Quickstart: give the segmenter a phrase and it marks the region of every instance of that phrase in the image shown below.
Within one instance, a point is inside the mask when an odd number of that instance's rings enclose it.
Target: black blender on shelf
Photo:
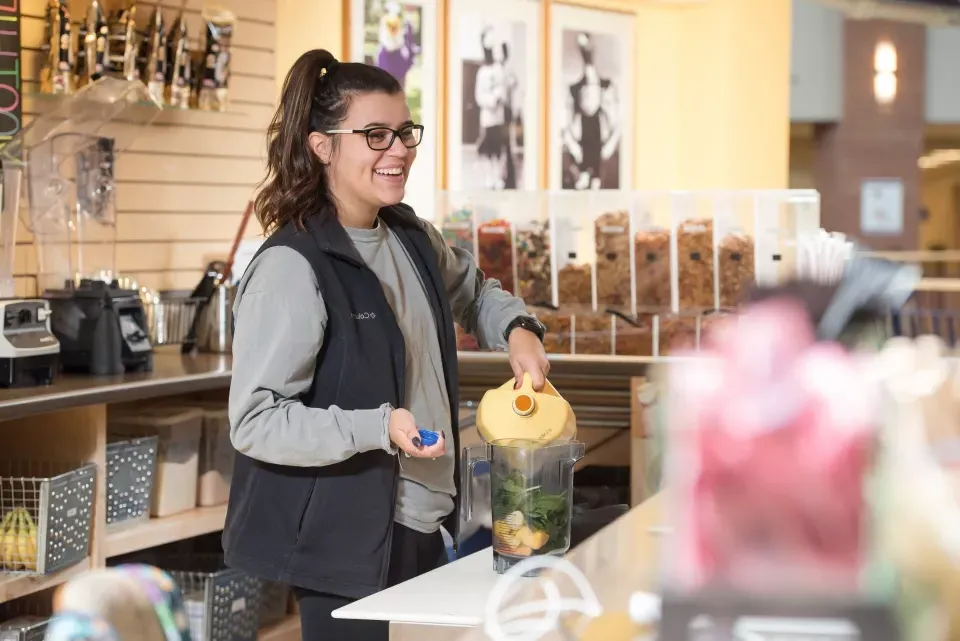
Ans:
[[[63,371],[106,376],[152,370],[152,352],[143,305],[136,290],[121,287],[115,273],[116,195],[114,168],[117,156],[130,146],[134,137],[153,121],[162,108],[141,82],[105,77],[89,84],[61,104],[53,115],[40,117],[26,129],[14,152],[21,156],[28,206],[24,211],[25,223],[34,235],[38,267],[37,286],[51,310],[51,327],[60,344],[60,363]]]

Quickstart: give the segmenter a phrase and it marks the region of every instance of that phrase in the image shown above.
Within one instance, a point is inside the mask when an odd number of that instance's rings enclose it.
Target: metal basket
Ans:
[[[225,568],[221,554],[192,554],[188,556],[166,557],[159,566],[168,571],[181,588],[190,622],[191,641],[256,641],[258,636],[261,593],[261,581],[238,570]]]
[[[199,299],[184,297],[169,297],[150,302],[144,302],[144,308],[152,345],[181,344],[185,339],[193,323],[198,307]]]
[[[89,555],[94,498],[96,465],[90,464],[71,469],[61,464],[7,462],[0,478],[0,512],[3,516],[3,534],[0,538],[0,571],[22,574],[41,575],[59,571],[83,560]]]
[[[149,518],[152,493],[157,462],[158,436],[131,439],[118,437],[107,445],[106,453],[107,467],[107,496],[106,523],[110,526]]]
[[[50,609],[49,604],[40,605],[37,601],[26,599],[19,599],[0,604],[0,641],[43,641],[50,618]]]

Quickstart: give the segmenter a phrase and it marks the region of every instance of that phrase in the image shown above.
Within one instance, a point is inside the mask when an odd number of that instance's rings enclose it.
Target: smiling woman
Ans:
[[[455,535],[458,529],[456,455],[459,451],[457,362],[455,322],[473,334],[483,348],[508,349],[515,374],[529,373],[536,386],[544,386],[547,364],[541,341],[544,327],[526,315],[524,303],[485,278],[468,252],[447,247],[439,231],[401,202],[425,127],[412,119],[400,83],[385,70],[360,63],[339,63],[327,51],[310,51],[296,62],[286,78],[279,108],[268,132],[268,174],[256,202],[257,214],[270,235],[247,268],[236,292],[230,408],[231,439],[238,452],[223,540],[227,565],[292,586],[300,604],[303,638],[360,641],[389,637],[384,623],[332,619],[330,613],[352,601],[434,569],[447,558],[440,525]],[[437,434],[436,442],[421,440],[420,428]]]

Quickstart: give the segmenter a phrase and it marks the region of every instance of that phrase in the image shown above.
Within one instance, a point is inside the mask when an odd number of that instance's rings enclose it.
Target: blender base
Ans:
[[[531,557],[517,557],[505,555],[498,552],[494,548],[493,553],[493,569],[499,574],[504,574],[514,566]],[[524,573],[522,576],[531,578],[536,577],[543,573],[547,568],[538,567]],[[561,558],[564,554],[559,552],[557,553],[551,553],[535,556],[551,556]]]
[[[59,353],[46,354],[8,358],[0,358],[0,388],[12,388],[42,386],[51,384],[58,369]]]

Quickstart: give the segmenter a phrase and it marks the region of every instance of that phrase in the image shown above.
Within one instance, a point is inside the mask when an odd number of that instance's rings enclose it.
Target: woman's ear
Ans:
[[[318,132],[311,132],[308,138],[308,145],[313,153],[315,154],[322,164],[326,165],[330,163],[332,152],[331,138]]]

